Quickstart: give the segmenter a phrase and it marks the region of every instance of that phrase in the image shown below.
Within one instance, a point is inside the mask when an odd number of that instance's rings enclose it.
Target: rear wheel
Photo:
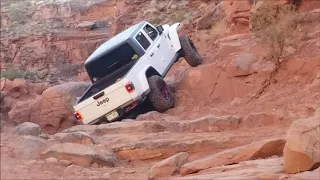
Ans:
[[[195,67],[201,64],[202,63],[202,59],[197,49],[192,41],[189,37],[185,36],[182,36],[178,39],[180,40],[181,48],[180,52],[181,56],[185,58],[187,62],[191,67]]]
[[[150,92],[148,95],[148,99],[150,102],[158,112],[163,112],[173,107],[175,102],[174,96],[172,92],[165,82],[161,77],[157,75],[154,75],[148,78],[148,82],[150,87]]]

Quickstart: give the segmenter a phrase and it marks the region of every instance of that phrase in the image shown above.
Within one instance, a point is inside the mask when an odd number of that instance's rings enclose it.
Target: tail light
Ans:
[[[133,84],[131,83],[133,82],[130,82],[126,84],[125,87],[128,93],[129,93],[133,92],[135,88]]]
[[[75,117],[77,121],[82,121],[83,120],[81,115],[79,114],[81,113],[75,112],[74,114],[74,118]]]

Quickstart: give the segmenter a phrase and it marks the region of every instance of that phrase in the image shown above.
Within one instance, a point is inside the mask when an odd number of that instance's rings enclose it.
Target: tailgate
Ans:
[[[87,124],[96,119],[108,113],[118,107],[132,100],[132,98],[124,86],[121,82],[119,82],[115,84],[87,99],[75,106],[75,110],[79,113],[81,114],[83,120],[82,120],[84,124]]]

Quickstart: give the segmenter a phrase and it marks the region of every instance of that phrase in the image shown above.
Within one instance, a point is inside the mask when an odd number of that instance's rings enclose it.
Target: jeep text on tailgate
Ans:
[[[175,100],[173,94],[163,79],[171,67],[180,57],[184,57],[190,66],[195,67],[201,64],[202,59],[190,38],[186,36],[178,36],[177,29],[180,24],[178,23],[171,25],[162,25],[155,27],[146,21],[142,21],[115,36],[97,48],[88,58],[84,63],[87,73],[91,80],[92,84],[86,91],[74,106],[75,111],[74,115],[77,120],[84,124],[94,124],[98,122],[110,122],[121,119],[138,105],[146,100],[150,102],[158,112],[163,112],[175,106]]]

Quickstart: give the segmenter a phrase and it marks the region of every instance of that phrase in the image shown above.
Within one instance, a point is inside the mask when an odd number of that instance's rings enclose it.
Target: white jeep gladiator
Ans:
[[[202,63],[202,59],[190,38],[186,36],[178,36],[178,28],[181,23],[176,23],[170,26],[166,24],[155,27],[148,22],[143,21],[135,25],[118,34],[100,46],[89,56],[84,65],[92,84],[86,91],[74,106],[76,120],[83,124],[94,124],[98,122],[112,122],[120,119],[132,110],[138,105],[147,99],[154,107],[159,112],[163,112],[173,107],[175,103],[175,99],[172,92],[163,79],[171,67],[180,57],[184,57],[191,67],[195,67]]]

